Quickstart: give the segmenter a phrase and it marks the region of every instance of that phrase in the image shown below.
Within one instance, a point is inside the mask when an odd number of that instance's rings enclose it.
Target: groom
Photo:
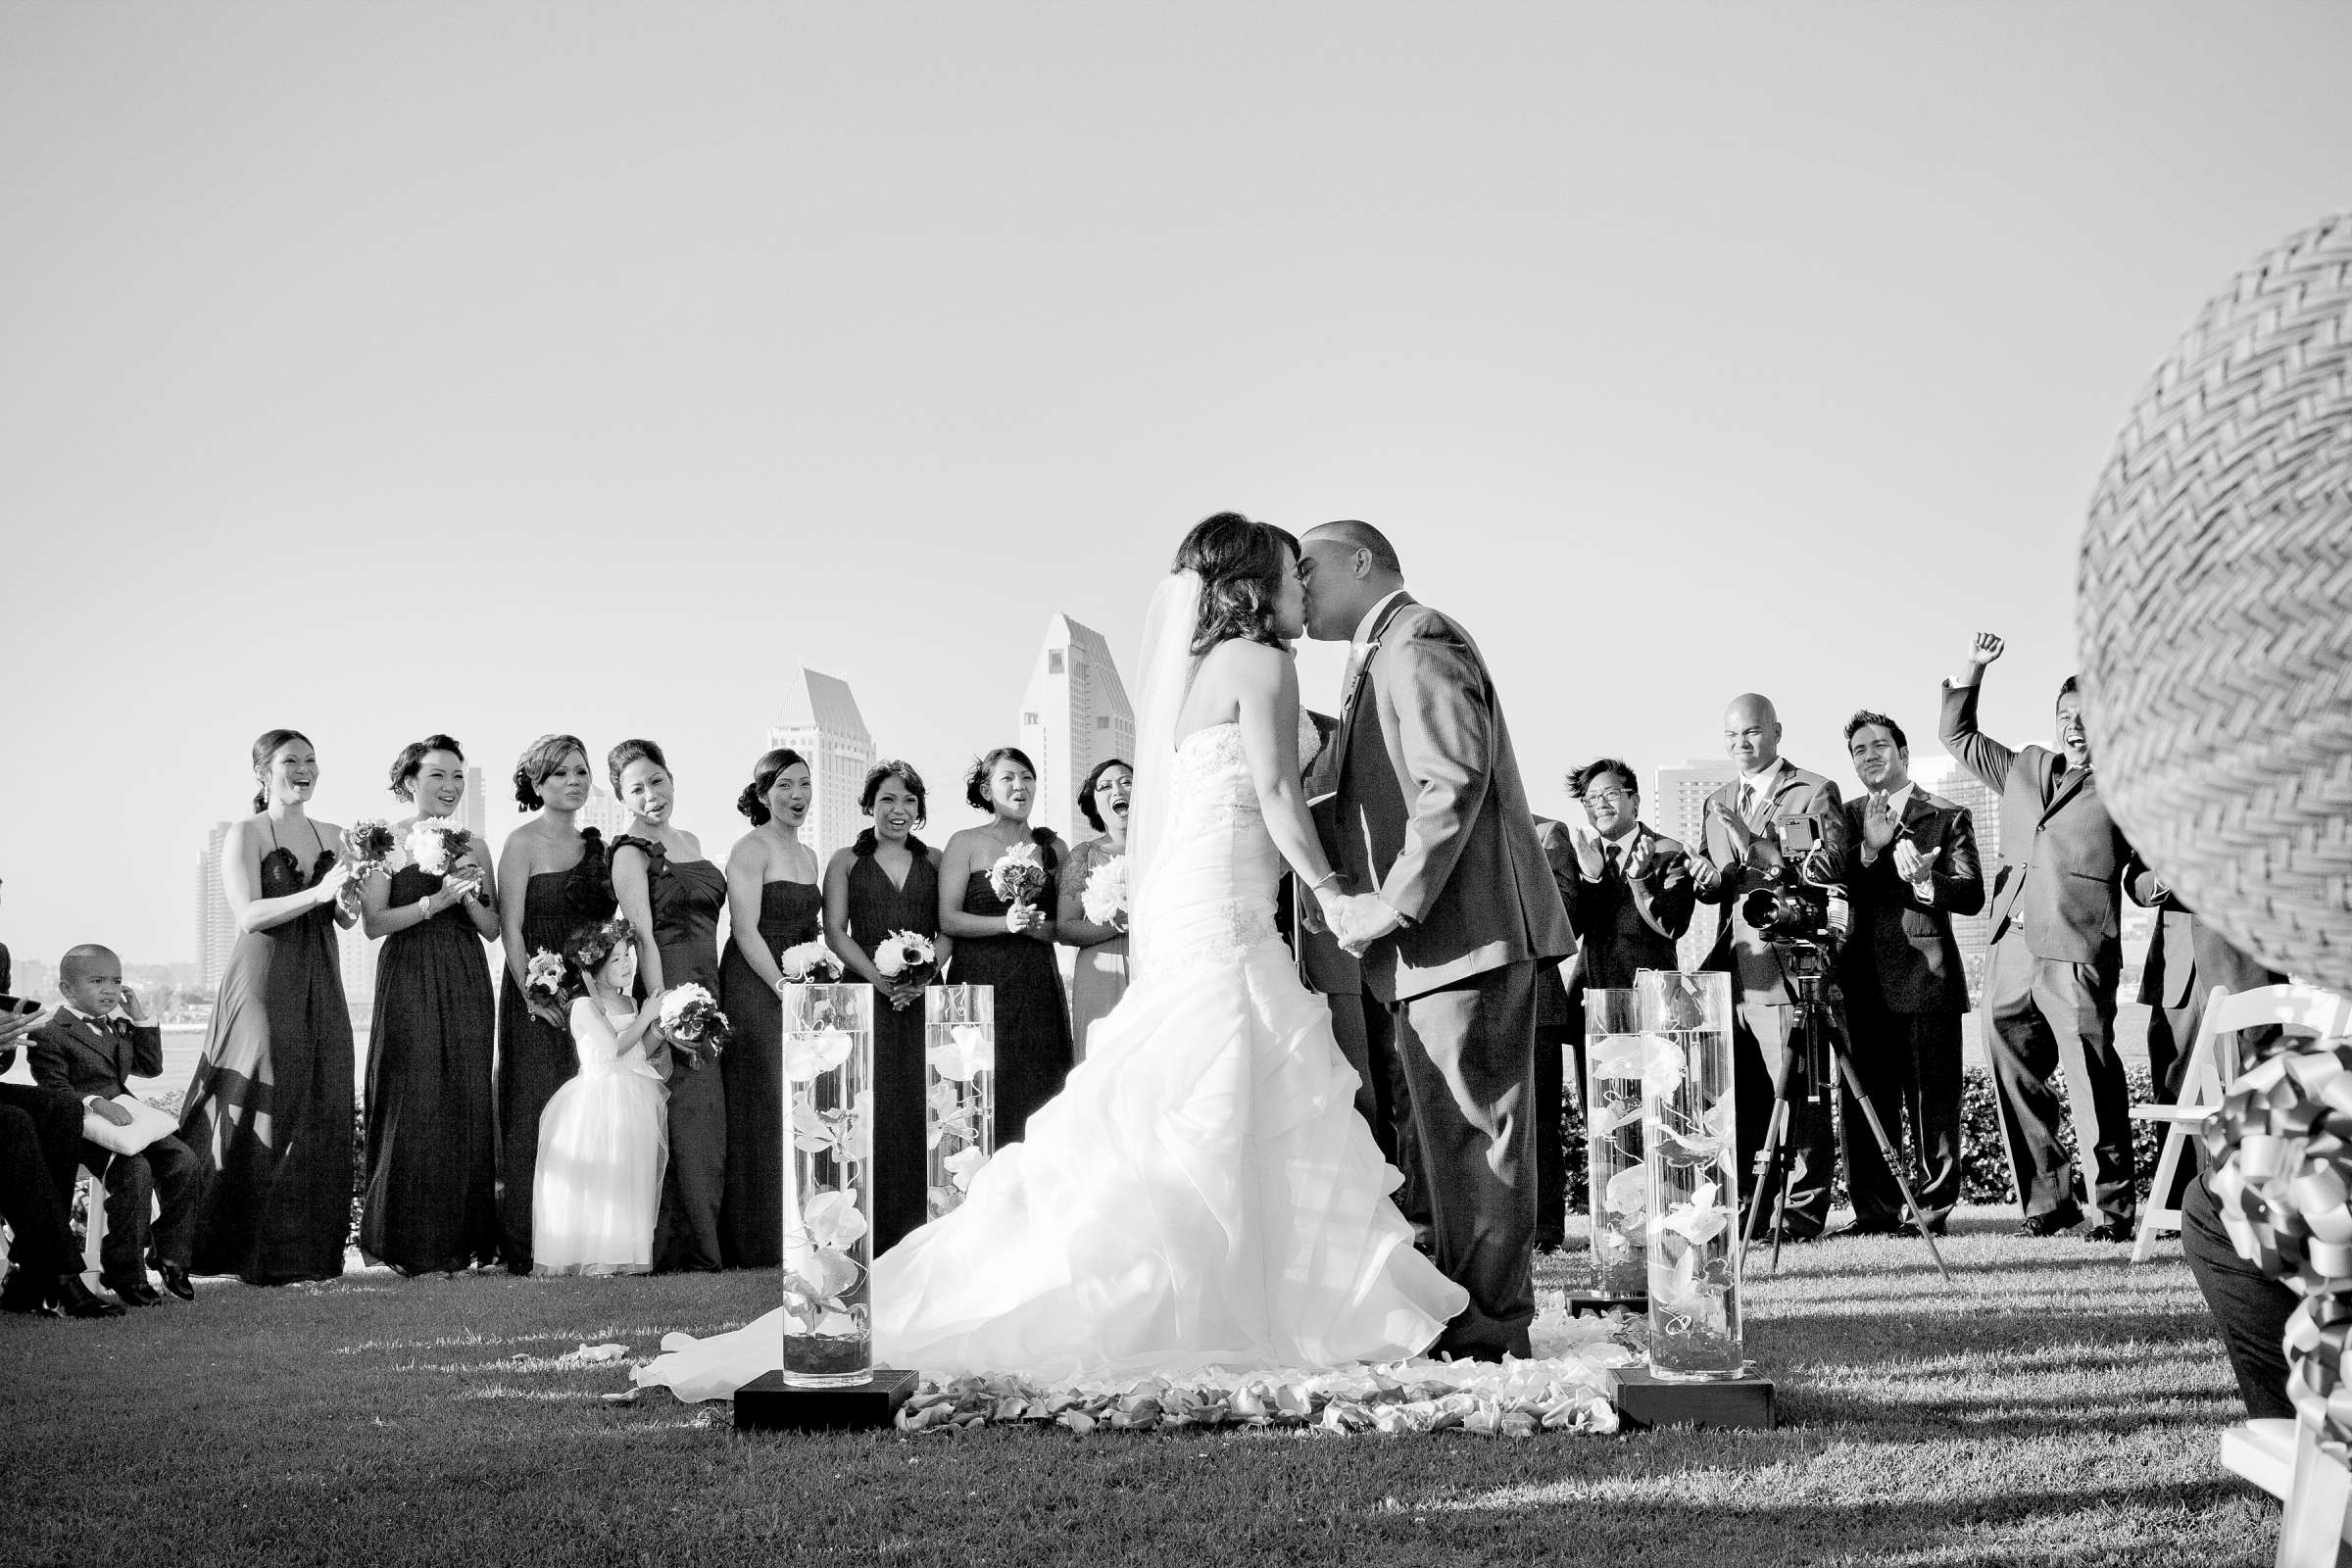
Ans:
[[[1389,1040],[1410,1095],[1409,1140],[1421,1160],[1436,1266],[1469,1293],[1470,1303],[1433,1349],[1486,1360],[1528,1353],[1534,1307],[1530,1255],[1536,1217],[1535,1107],[1530,1103],[1536,971],[1574,951],[1563,906],[1539,842],[1494,684],[1478,649],[1458,624],[1408,596],[1395,548],[1369,523],[1338,520],[1306,533],[1298,564],[1311,638],[1351,643],[1338,735],[1318,759],[1310,789],[1326,850],[1355,894],[1336,910],[1335,935],[1362,959],[1362,986],[1385,1009]]]

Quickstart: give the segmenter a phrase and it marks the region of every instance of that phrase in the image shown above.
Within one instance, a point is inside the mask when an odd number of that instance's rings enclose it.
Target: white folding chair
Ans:
[[[2225,1086],[2239,1074],[2236,1036],[2242,1031],[2274,1025],[2313,1035],[2323,1043],[2352,1032],[2352,1000],[2306,984],[2278,984],[2233,994],[2217,985],[2210,993],[2175,1103],[2138,1105],[2131,1109],[2132,1119],[2168,1124],[2146,1205],[2142,1208],[2131,1257],[2132,1263],[2148,1260],[2158,1235],[2179,1232],[2181,1214],[2169,1200],[2187,1143],[2224,1098]]]

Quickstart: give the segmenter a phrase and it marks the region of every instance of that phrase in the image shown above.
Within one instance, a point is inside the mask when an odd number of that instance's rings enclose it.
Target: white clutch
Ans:
[[[99,1114],[95,1109],[85,1107],[83,1134],[85,1140],[119,1154],[136,1154],[160,1139],[177,1133],[177,1118],[127,1094],[115,1097],[111,1102],[129,1111],[132,1119],[128,1125],[120,1125]]]

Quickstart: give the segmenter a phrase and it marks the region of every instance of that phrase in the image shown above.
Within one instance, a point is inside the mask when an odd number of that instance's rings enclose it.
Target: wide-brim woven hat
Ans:
[[[2080,564],[2078,620],[2088,717],[2103,796],[2127,836],[2190,907],[2267,964],[2333,989],[2352,990],[2352,213],[2307,228],[2261,257],[2206,306],[2132,410],[2093,498]]]

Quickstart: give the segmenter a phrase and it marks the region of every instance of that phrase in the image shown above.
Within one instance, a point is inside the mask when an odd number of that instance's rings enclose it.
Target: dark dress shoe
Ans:
[[[2084,1239],[2092,1242],[2116,1244],[2127,1244],[2135,1240],[2135,1226],[2130,1222],[2108,1219],[2086,1232]]]
[[[45,1313],[49,1308],[52,1286],[38,1280],[25,1268],[16,1265],[9,1270],[5,1283],[0,1285],[0,1312],[26,1314]]]
[[[2082,1217],[2079,1208],[2071,1205],[2045,1214],[2029,1216],[2020,1223],[2014,1234],[2022,1238],[2038,1239],[2051,1237],[2079,1225]]]
[[[183,1301],[194,1301],[195,1292],[188,1270],[183,1266],[168,1263],[159,1265],[159,1273],[164,1290]]]
[[[1885,1237],[1906,1234],[1911,1227],[1897,1222],[1857,1220],[1830,1234],[1832,1239]]]
[[[60,1276],[51,1298],[54,1310],[61,1316],[72,1318],[107,1318],[123,1316],[125,1309],[121,1305],[106,1300],[91,1292],[82,1282],[78,1273]]]
[[[161,1305],[163,1297],[146,1283],[117,1283],[101,1279],[101,1284],[127,1306],[143,1307]]]

